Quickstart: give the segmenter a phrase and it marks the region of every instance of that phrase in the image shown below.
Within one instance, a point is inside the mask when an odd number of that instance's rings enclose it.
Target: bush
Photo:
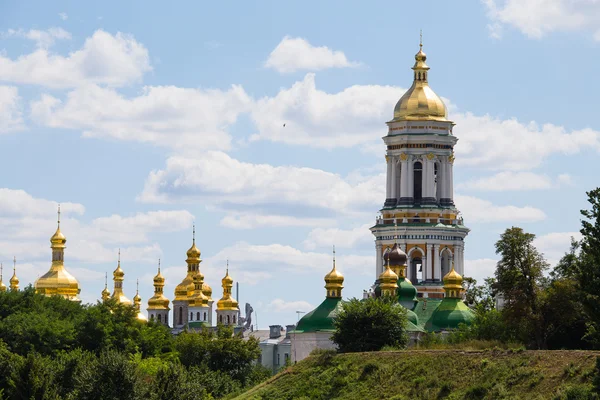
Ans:
[[[334,321],[335,331],[332,337],[333,342],[337,344],[340,352],[380,351],[384,346],[392,346],[396,348],[405,348],[408,342],[408,336],[405,329],[407,320],[406,309],[397,303],[394,298],[387,298],[369,298],[364,300],[352,299],[342,303],[342,307]]]

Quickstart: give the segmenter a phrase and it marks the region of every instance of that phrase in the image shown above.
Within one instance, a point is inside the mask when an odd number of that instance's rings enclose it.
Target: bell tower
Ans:
[[[464,240],[470,230],[464,226],[453,199],[453,177],[454,147],[459,139],[453,135],[454,123],[447,119],[447,110],[442,100],[429,86],[429,67],[426,63],[427,58],[421,42],[413,68],[413,84],[395,106],[393,119],[387,123],[389,131],[383,139],[387,148],[385,158],[387,165],[386,198],[381,213],[371,231],[375,237],[377,261],[375,275],[375,280],[385,271],[384,256],[396,242],[407,253],[407,278],[417,287],[420,297],[444,297],[442,277],[450,272],[453,260],[459,274],[464,275]]]

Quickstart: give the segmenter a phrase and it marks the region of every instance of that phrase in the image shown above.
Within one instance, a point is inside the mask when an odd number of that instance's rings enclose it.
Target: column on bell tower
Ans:
[[[386,181],[386,205],[391,198],[392,198],[391,191],[391,176],[392,162],[390,157],[386,155],[385,157],[387,166]]]

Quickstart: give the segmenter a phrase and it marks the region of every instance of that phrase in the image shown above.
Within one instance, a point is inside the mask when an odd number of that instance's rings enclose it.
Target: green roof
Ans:
[[[468,324],[472,322],[475,316],[472,310],[467,307],[461,299],[453,298],[445,298],[433,313],[430,323],[431,329],[435,331],[447,329],[454,329],[458,328],[459,324],[462,323]]]
[[[210,325],[208,322],[204,321],[196,321],[192,322],[188,322],[188,328],[189,328],[199,329],[205,327],[210,327]]]
[[[341,307],[342,298],[326,298],[317,308],[303,316],[298,323],[297,327],[294,331],[298,333],[324,331],[333,331],[334,329],[333,320]]]

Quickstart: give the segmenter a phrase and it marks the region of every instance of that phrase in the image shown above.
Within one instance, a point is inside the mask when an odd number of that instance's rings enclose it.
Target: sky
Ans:
[[[455,201],[471,231],[465,244],[465,274],[480,281],[493,274],[497,259],[494,244],[505,229],[516,225],[537,236],[535,243],[553,265],[568,249],[571,236],[579,238],[580,210],[587,207],[586,192],[598,186],[600,123],[596,116],[600,63],[600,2],[592,0],[475,0],[458,2],[336,1],[276,2],[141,2],[4,1],[0,5],[0,246],[5,282],[10,278],[14,256],[22,286],[32,283],[50,267],[49,239],[56,229],[56,208],[61,203],[61,229],[67,238],[65,266],[80,281],[82,301],[89,304],[98,301],[108,272],[110,289],[120,247],[125,293],[133,299],[137,279],[144,306],[153,293],[152,281],[160,257],[168,298],[186,273],[185,253],[191,245],[193,223],[203,260],[201,269],[216,301],[222,296],[221,282],[228,259],[231,276],[239,283],[239,303],[252,303],[258,328],[295,323],[298,311],[309,311],[325,299],[324,276],[332,267],[332,246],[336,245],[337,267],[345,276],[343,297],[360,297],[375,279],[375,246],[369,229],[385,199],[385,122],[392,119],[394,105],[411,84],[413,64],[421,30],[430,68],[429,85],[445,100],[458,140],[454,173]]]

